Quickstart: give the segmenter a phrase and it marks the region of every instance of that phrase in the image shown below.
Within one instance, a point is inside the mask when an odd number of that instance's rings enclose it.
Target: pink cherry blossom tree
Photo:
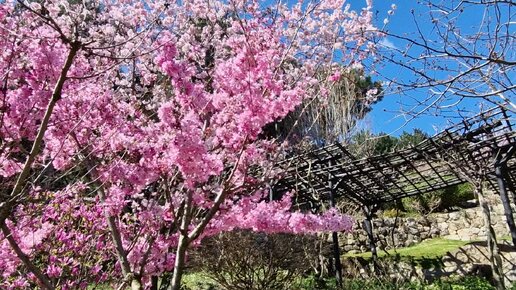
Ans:
[[[98,282],[136,289],[151,288],[162,273],[173,272],[172,289],[179,289],[188,249],[199,243],[204,237],[239,227],[268,232],[309,233],[323,231],[351,230],[350,218],[333,210],[320,215],[291,212],[290,196],[286,194],[280,201],[266,201],[268,181],[277,174],[272,165],[283,145],[258,138],[263,126],[283,117],[305,99],[322,97],[334,83],[331,78],[322,82],[314,77],[317,73],[359,63],[374,53],[374,46],[365,39],[373,32],[371,4],[356,13],[342,0],[301,1],[291,7],[279,2],[269,5],[256,1],[46,1],[19,1],[0,2],[0,200],[0,288],[16,289],[36,286],[45,289],[83,289]]]

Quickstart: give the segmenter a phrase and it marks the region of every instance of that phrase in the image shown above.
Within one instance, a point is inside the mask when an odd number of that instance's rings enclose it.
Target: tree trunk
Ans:
[[[190,224],[190,220],[192,212],[191,208],[192,206],[192,193],[188,191],[186,198],[184,210],[183,214],[181,218],[181,223],[179,232],[180,234],[176,254],[173,274],[171,288],[173,290],[180,290],[182,276],[185,265],[186,251],[190,242],[190,239],[188,231]]]
[[[140,281],[138,280],[139,279],[133,278],[131,282],[131,290],[142,290],[143,288]]]
[[[487,245],[489,250],[490,258],[491,265],[493,273],[493,278],[495,285],[498,290],[505,290],[503,271],[502,262],[496,238],[496,235],[492,226],[491,225],[491,220],[489,207],[485,198],[483,194],[482,185],[476,185],[476,191],[483,214],[485,228],[487,241]]]
[[[172,280],[171,289],[174,290],[180,290],[182,276],[185,264],[186,251],[188,244],[188,238],[183,234],[181,234],[179,240],[178,247],[176,253],[174,269]]]

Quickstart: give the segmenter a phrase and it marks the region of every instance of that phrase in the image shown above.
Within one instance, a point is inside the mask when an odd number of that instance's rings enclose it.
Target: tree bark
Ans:
[[[140,279],[132,278],[131,283],[131,289],[134,290],[142,290],[143,288],[141,282],[138,280]]]
[[[115,244],[115,248],[117,255],[118,260],[121,266],[122,272],[127,282],[130,283],[132,290],[141,290],[143,289],[139,278],[135,276],[130,266],[129,262],[127,258],[127,253],[124,249],[120,232],[117,227],[115,217],[111,216],[107,211],[104,211],[105,218],[106,218],[113,242]],[[102,188],[99,188],[99,195],[102,202],[106,200],[105,194]]]
[[[171,286],[171,290],[180,290],[182,277],[184,268],[185,267],[186,251],[191,240],[189,237],[188,229],[190,225],[192,210],[192,192],[187,192],[184,210],[183,214],[181,218],[180,233],[176,254],[173,274]]]
[[[241,159],[244,148],[243,146],[239,154],[239,157],[223,187],[217,195],[214,201],[214,204],[198,224],[190,233],[188,232],[192,217],[192,193],[187,191],[184,210],[179,231],[180,233],[176,255],[171,287],[172,290],[180,290],[183,272],[185,265],[186,252],[190,243],[199,237],[220,208],[221,204],[223,203],[228,192],[227,191],[226,186],[231,180]]]
[[[176,253],[174,269],[172,280],[171,289],[174,290],[180,290],[181,285],[181,281],[185,264],[186,252],[188,245],[188,237],[183,234],[181,234],[179,239],[178,246]]]
[[[335,276],[337,283],[337,287],[341,288],[343,284],[342,271],[342,266],[340,258],[340,251],[339,244],[338,233],[334,231],[331,235],[332,235],[333,250],[334,260]],[[335,191],[334,185],[333,185],[331,180],[330,179],[328,184],[330,189],[330,205],[332,208],[336,208]]]

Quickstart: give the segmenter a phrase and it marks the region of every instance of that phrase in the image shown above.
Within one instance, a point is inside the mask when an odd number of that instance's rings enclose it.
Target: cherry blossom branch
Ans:
[[[128,252],[124,248],[120,231],[118,228],[115,217],[109,213],[105,208],[103,213],[106,220],[108,224],[109,231],[111,235],[111,238],[115,246],[115,250],[117,255],[117,258],[120,264],[122,272],[124,276],[124,283],[130,284],[132,289],[136,290],[141,289],[141,283],[138,277],[135,277],[127,257]],[[106,196],[102,183],[97,187],[97,191],[102,202],[106,202]],[[94,173],[94,165],[92,164],[92,160],[86,157],[85,159],[85,163],[88,167],[88,171]]]
[[[46,16],[45,14],[47,10],[44,6],[44,2],[41,3],[41,12],[39,12],[27,5],[22,0],[18,0],[18,2],[21,6],[42,19],[49,26],[60,35],[61,40],[65,43],[71,43],[70,39],[66,36],[60,27],[55,21],[55,20],[50,17]]]
[[[218,211],[228,192],[227,187],[234,175],[239,165],[245,148],[245,144],[247,143],[247,138],[246,138],[239,154],[237,161],[234,166],[229,176],[224,183],[224,185],[215,199],[213,206],[210,209],[203,218],[201,222],[197,226],[188,236],[188,241],[192,241],[199,237],[211,220]]]
[[[143,256],[140,266],[139,274],[138,274],[140,277],[144,275],[144,273],[145,267],[147,263],[151,252],[153,247],[156,240],[156,236],[158,235],[152,235],[148,242],[148,247]]]
[[[43,287],[48,290],[53,290],[55,288],[50,281],[41,271],[41,270],[32,263],[30,258],[22,251],[18,244],[13,237],[11,232],[4,220],[0,223],[0,227],[4,236],[8,242],[11,247],[14,251],[19,259],[20,259],[30,272],[34,274],[36,278],[40,281]]]
[[[35,160],[41,149],[42,142],[55,106],[62,96],[62,92],[64,84],[67,78],[67,74],[72,65],[75,57],[81,46],[77,41],[71,44],[69,52],[62,69],[58,80],[57,81],[50,100],[47,106],[45,113],[38,130],[38,133],[35,139],[29,155],[10,195],[10,201],[0,205],[0,213],[7,213],[16,203],[16,201],[22,193],[22,191],[25,186],[27,177],[29,176],[31,168]],[[0,216],[0,223],[3,223],[8,216]],[[3,206],[5,209],[1,210]]]
[[[119,261],[121,266],[122,272],[125,278],[126,282],[130,282],[133,288],[133,283],[138,283],[140,282],[135,280],[134,274],[131,269],[127,256],[127,254],[123,246],[122,239],[120,232],[116,223],[115,217],[109,214],[108,211],[103,211],[106,218],[111,235],[111,237],[115,245],[115,248],[117,255]],[[102,201],[106,201],[106,197],[103,189],[98,189],[99,195]]]

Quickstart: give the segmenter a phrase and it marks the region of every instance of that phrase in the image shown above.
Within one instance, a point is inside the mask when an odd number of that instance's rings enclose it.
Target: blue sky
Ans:
[[[432,135],[452,124],[460,121],[462,116],[476,115],[483,108],[485,109],[493,105],[478,99],[466,99],[455,105],[457,99],[447,98],[438,105],[447,109],[437,111],[423,110],[426,106],[416,104],[430,96],[429,88],[400,92],[398,93],[388,89],[389,93],[385,95],[382,101],[374,105],[371,113],[362,121],[359,129],[368,129],[376,133],[386,133],[396,136],[406,131],[411,131],[416,127]],[[422,34],[429,39],[435,39],[435,31],[432,24],[429,12],[430,8],[422,5],[415,0],[373,0],[376,27],[382,28],[396,35],[403,35],[409,37],[418,31],[414,21],[414,15],[418,21]],[[414,79],[414,73],[397,65],[385,61],[373,67],[379,74],[373,74],[373,80],[385,82],[390,78],[394,78],[398,81],[406,83]],[[456,20],[457,28],[464,35],[473,34],[482,21],[483,9],[470,9],[477,6],[468,6],[464,13]],[[384,46],[383,50],[388,52],[390,47],[403,49],[407,44],[393,37],[388,37],[382,40]],[[347,0],[353,10],[360,11],[366,4],[366,0]],[[445,79],[450,76],[447,72],[438,70],[432,71],[424,70],[437,79]],[[414,108],[416,112],[425,111],[416,118],[402,114],[403,109]],[[459,2],[455,0],[436,0],[432,3],[444,3],[448,5]],[[387,15],[393,3],[397,6],[393,16]],[[457,62],[442,63],[452,69],[457,68]],[[502,11],[512,24],[516,24],[510,17],[509,11]],[[290,4],[296,3],[298,0],[282,0]],[[514,92],[508,92],[509,97],[516,100]],[[432,8],[434,16],[440,17],[436,9]],[[390,22],[384,27],[384,20],[387,16]],[[411,47],[411,53],[418,52],[417,48]],[[443,89],[438,87],[432,87],[433,91]],[[510,25],[512,31],[516,33],[514,28],[516,25]],[[514,70],[510,76],[516,78]],[[274,0],[265,0],[266,4]],[[388,88],[396,89],[395,85]]]
[[[457,105],[452,105],[456,100],[450,100],[442,104],[451,106],[444,112],[435,112],[429,111],[414,119],[400,113],[402,107],[409,107],[416,104],[416,100],[422,100],[428,96],[428,89],[421,89],[400,94],[393,93],[386,95],[382,101],[374,105],[372,112],[365,118],[363,126],[377,133],[382,132],[394,135],[398,135],[405,131],[411,131],[415,128],[419,128],[432,135],[449,124],[457,122],[461,115],[472,115],[479,111],[480,107],[493,106],[482,102],[480,99],[471,99],[463,101]],[[427,7],[421,6],[414,0],[397,0],[391,1],[377,0],[373,2],[377,12],[376,23],[377,27],[383,27],[383,21],[392,4],[396,4],[397,8],[394,15],[389,16],[389,22],[386,27],[389,32],[400,35],[412,33],[418,31],[413,20],[412,9],[418,20],[423,34],[431,38],[433,32]],[[466,34],[472,33],[481,20],[483,15],[481,10],[467,10],[467,14],[460,18],[457,23],[460,27],[461,33]],[[385,64],[376,68],[380,75],[394,77],[399,80],[409,80],[413,77],[413,73],[392,64]],[[391,36],[382,41],[387,46],[402,48],[404,44]],[[351,0],[353,7],[360,7],[364,1]],[[514,97],[514,92],[509,92],[509,98]],[[508,11],[502,11],[506,16],[510,17]],[[436,77],[446,77],[436,72]],[[375,79],[384,80],[381,76],[376,76]],[[419,105],[418,110],[424,108]]]

